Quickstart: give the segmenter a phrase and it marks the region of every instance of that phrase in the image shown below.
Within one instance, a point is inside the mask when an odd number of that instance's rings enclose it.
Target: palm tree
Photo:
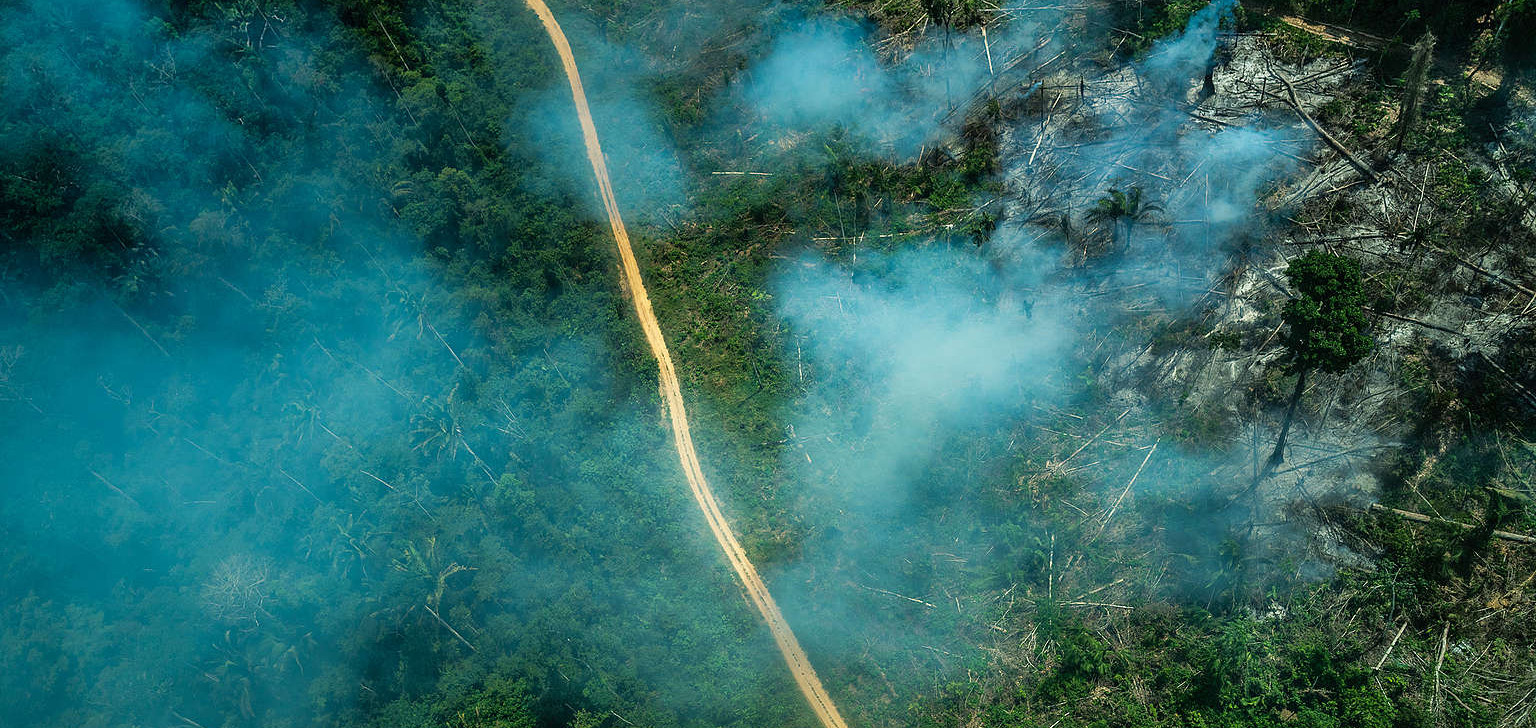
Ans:
[[[1136,186],[1125,192],[1113,187],[1108,190],[1106,196],[1098,200],[1095,207],[1087,215],[1087,219],[1096,222],[1108,222],[1111,226],[1113,247],[1117,249],[1128,246],[1133,226],[1147,217],[1151,213],[1164,210],[1159,204],[1145,202],[1142,187]]]

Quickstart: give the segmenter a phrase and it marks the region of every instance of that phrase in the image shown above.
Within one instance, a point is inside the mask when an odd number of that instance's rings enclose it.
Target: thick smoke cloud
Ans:
[[[773,54],[753,70],[754,83],[746,91],[747,98],[771,123],[804,127],[832,124],[855,125],[863,123],[878,126],[888,123],[887,119],[870,111],[864,104],[889,103],[896,91],[896,81],[879,64],[861,28],[848,22],[813,21],[775,41]]]
[[[623,708],[631,719],[660,725],[707,714],[730,724],[743,709],[701,685],[731,685],[724,695],[792,693],[749,607],[738,600],[675,477],[675,461],[646,395],[654,390],[623,375],[608,323],[622,306],[605,245],[562,249],[564,227],[501,242],[519,252],[509,295],[494,282],[448,291],[412,229],[460,212],[459,200],[427,200],[427,177],[450,189],[468,179],[447,163],[414,177],[430,112],[445,116],[439,96],[408,88],[395,100],[389,82],[351,46],[352,32],[321,11],[286,25],[245,4],[194,31],[175,31],[133,1],[23,3],[6,11],[0,67],[8,101],[0,163],[57,174],[6,182],[36,204],[97,205],[100,239],[80,240],[69,230],[6,230],[0,258],[0,357],[7,395],[0,403],[0,525],[8,587],[0,593],[3,720],[30,725],[338,725],[445,682],[471,685],[500,664],[544,680],[547,700]],[[757,713],[772,724],[795,725],[801,714],[791,704]],[[554,258],[581,279],[551,282],[539,265]],[[585,170],[579,150],[560,165]],[[511,18],[538,33],[532,14]]]
[[[965,34],[925,38],[910,52],[894,62],[884,61],[873,45],[875,38],[870,27],[848,19],[813,19],[791,24],[775,38],[768,55],[749,69],[740,90],[740,101],[767,124],[766,131],[787,140],[803,133],[835,127],[850,130],[901,159],[914,155],[926,143],[931,143],[940,131],[940,121],[966,106],[995,70],[1023,50],[1043,47],[1052,40],[1037,23],[1018,23],[992,36],[989,43]]]
[[[806,718],[796,703],[753,714],[720,695],[794,695],[769,642],[700,529],[644,382],[621,381],[596,313],[625,309],[612,284],[568,281],[523,295],[549,302],[543,313],[497,323],[506,340],[493,346],[471,322],[492,307],[444,289],[401,218],[449,214],[397,175],[422,143],[398,132],[386,86],[318,77],[316,51],[344,33],[327,19],[305,33],[284,27],[264,42],[261,18],[175,38],[132,1],[23,3],[1,27],[3,87],[13,108],[51,117],[48,132],[0,146],[0,162],[49,153],[71,160],[79,180],[119,180],[123,190],[98,190],[108,214],[134,222],[130,272],[110,282],[7,287],[0,296],[0,354],[19,354],[4,389],[6,462],[0,520],[14,582],[4,593],[5,702],[70,725],[245,721],[329,724],[379,704],[387,683],[425,691],[446,664],[453,680],[472,681],[500,656],[544,654],[550,698],[609,706],[642,694],[649,712],[625,720],[787,725]],[[967,522],[1014,476],[1015,442],[1034,412],[1071,403],[1070,350],[1103,310],[1080,303],[1084,279],[1147,283],[1169,304],[1186,304],[1221,266],[1220,251],[1249,227],[1258,193],[1285,170],[1283,133],[1254,127],[1200,131],[1176,105],[1209,66],[1224,3],[1198,14],[1189,32],[1154,49],[1140,71],[1161,90],[1151,99],[1089,98],[1107,132],[1070,154],[1007,158],[1011,175],[1077,221],[1108,185],[1144,184],[1174,228],[1148,223],[1112,265],[1070,266],[1072,245],[1014,219],[981,251],[934,244],[847,261],[798,258],[776,275],[772,292],[797,344],[807,394],[788,411],[783,478],[795,481],[805,503],[805,557],[770,574],[776,594],[832,685],[875,676],[877,661],[920,651],[933,675],[953,668],[954,630],[935,617],[915,634],[895,610],[948,609],[943,586],[1038,557],[992,547],[1031,526],[1007,515]],[[733,92],[759,117],[752,127],[784,140],[834,125],[853,130],[902,159],[943,138],[940,122],[991,78],[979,38],[930,39],[898,63],[884,60],[861,24],[816,19],[779,34]],[[679,163],[662,138],[630,49],[591,38],[569,22],[625,213],[645,214],[685,199]],[[510,111],[506,142],[541,147],[551,188],[584,191],[592,186],[563,85],[551,74],[540,98]],[[991,36],[994,65],[1047,40],[1036,27]],[[1146,486],[1172,489],[1193,465],[1149,470]],[[1067,142],[1060,128],[1023,122],[1014,133]],[[548,253],[531,240],[510,240],[528,267]],[[586,281],[610,281],[608,259],[593,255]],[[454,624],[480,652],[471,660],[443,624]],[[63,260],[75,254],[61,237],[39,255]],[[49,313],[61,300],[88,313],[75,317]],[[263,59],[235,74],[230,54]],[[927,606],[869,590],[875,587],[921,597]]]
[[[1015,279],[1002,286],[994,269],[981,258],[942,247],[869,256],[852,269],[810,259],[790,268],[776,283],[779,311],[806,345],[807,358],[817,389],[808,403],[810,414],[793,425],[806,441],[804,453],[837,475],[835,484],[807,477],[807,481],[844,505],[884,513],[899,512],[913,471],[938,448],[947,432],[995,414],[1014,413],[1036,396],[1049,396],[1048,373],[1070,334],[1056,302],[1032,301],[1032,294],[1010,289],[1025,282]],[[785,464],[802,471],[795,457]]]
[[[1246,465],[1164,441],[1146,462],[1151,444],[1173,433],[1158,422],[1150,402],[1173,394],[1141,391],[1094,365],[1112,349],[1146,352],[1146,341],[1121,341],[1116,328],[1136,332],[1137,308],[1180,313],[1199,300],[1233,264],[1235,248],[1269,224],[1260,199],[1289,172],[1306,136],[1293,119],[1252,118],[1210,130],[1189,115],[1206,72],[1217,68],[1218,30],[1234,6],[1224,0],[1197,12],[1185,32],[1156,44],[1142,61],[1083,81],[1086,97],[1066,101],[1071,112],[1027,114],[1010,129],[1003,159],[1012,215],[983,247],[922,240],[895,252],[784,262],[773,290],[777,309],[791,329],[794,356],[805,362],[806,395],[793,407],[783,466],[809,495],[806,557],[774,582],[818,649],[852,666],[919,658],[940,675],[986,633],[957,637],[999,606],[955,599],[980,579],[994,579],[999,592],[1037,578],[1038,594],[1056,586],[1044,577],[1060,537],[1062,550],[1085,547],[1043,530],[1018,500],[1039,485],[1018,470],[1030,443],[1066,422],[1077,431],[1120,421],[1145,439],[1105,446],[1112,454],[1082,458],[1090,491],[1122,486],[1133,475],[1169,535],[1165,546],[1190,562],[1166,580],[1167,589],[1219,589],[1231,575],[1214,567],[1225,539],[1254,515],[1207,492],[1216,473],[1246,472]],[[903,114],[911,80],[905,67],[878,64],[861,35],[844,25],[814,24],[780,40],[776,53],[750,72],[747,92],[770,125],[804,129],[836,123],[896,143],[899,149],[940,139],[943,129]],[[1146,210],[1119,248],[1084,254],[1085,245],[1109,246],[1111,222],[1090,215],[1111,188],[1143,190]],[[985,79],[959,66],[948,92],[964,99]]]
[[[658,224],[668,211],[685,205],[688,191],[680,161],[673,145],[665,138],[665,120],[653,100],[644,93],[653,67],[644,56],[629,46],[609,42],[591,30],[581,18],[575,17],[562,24],[576,54],[585,92],[599,134],[616,197],[626,218],[638,223]],[[556,176],[552,181],[572,190],[596,190],[579,129],[572,121],[572,96],[562,74],[548,78],[549,86],[516,108],[509,125],[511,135],[527,135]],[[595,193],[575,196],[584,203],[590,201],[592,218],[602,219],[603,211]]]
[[[1199,78],[1214,62],[1222,26],[1230,26],[1237,0],[1215,0],[1191,16],[1182,34],[1159,42],[1140,65],[1142,72],[1157,91],[1177,95],[1187,89],[1191,78]]]
[[[85,249],[68,247],[71,231],[38,231],[25,243],[47,268],[71,273],[53,281],[31,275],[5,291],[0,332],[18,354],[11,376],[28,393],[35,412],[6,411],[6,470],[0,520],[17,557],[6,592],[6,712],[17,721],[110,725],[173,723],[177,714],[212,724],[223,714],[285,722],[348,707],[349,699],[305,692],[314,674],[358,676],[361,667],[340,664],[337,638],[365,613],[368,556],[382,530],[414,528],[362,503],[395,499],[428,505],[440,498],[419,477],[360,459],[359,446],[405,438],[412,411],[452,386],[456,365],[448,348],[467,344],[443,293],[412,260],[416,244],[390,223],[376,193],[339,176],[339,171],[389,166],[356,114],[371,112],[371,91],[335,88],[307,74],[313,37],[271,35],[268,66],[235,84],[217,82],[248,37],[223,26],[181,38],[134,2],[32,3],[7,11],[3,82],[19,125],[7,129],[6,163],[41,158],[61,172],[58,198],[98,206],[104,239],[89,244],[121,251],[122,270],[104,282]],[[321,111],[329,123],[286,149],[256,130],[293,129]],[[18,247],[8,261],[29,275],[28,255]]]
[[[1080,225],[1111,224],[1086,218],[1110,188],[1143,190],[1145,205],[1158,207],[1135,227],[1124,254],[1104,271],[1124,284],[1144,285],[1166,305],[1179,309],[1206,292],[1229,266],[1229,247],[1267,224],[1259,201],[1267,188],[1293,170],[1307,134],[1293,117],[1258,116],[1212,130],[1195,122],[1190,113],[1203,99],[1199,90],[1208,72],[1228,80],[1218,69],[1219,28],[1230,20],[1235,2],[1220,0],[1193,14],[1184,33],[1157,42],[1144,60],[1091,83],[1083,109],[1097,121],[1098,130],[1079,137],[1044,119],[1018,128],[1018,134],[1071,145],[1070,149],[1017,160],[1008,175],[1025,193],[1064,214],[1076,215]]]
[[[1057,401],[1070,393],[1041,386],[1062,364],[1070,343],[1103,322],[1095,318],[1123,301],[1122,296],[1155,293],[1171,306],[1185,305],[1227,264],[1223,247],[1258,224],[1258,195],[1287,170],[1292,128],[1227,127],[1208,133],[1158,90],[1144,99],[1088,99],[1086,112],[1100,117],[1105,130],[1085,140],[1042,119],[1025,121],[1015,132],[1020,137],[1047,136],[1049,144],[1072,148],[1069,154],[1042,154],[1033,168],[1023,154],[1011,160],[1010,179],[1075,218],[1073,226],[1091,225],[1084,215],[1109,186],[1145,186],[1146,204],[1158,206],[1128,247],[1103,263],[1080,268],[1068,242],[1028,219],[1012,219],[984,249],[929,243],[910,251],[868,255],[854,263],[807,261],[788,266],[777,282],[777,306],[817,365],[818,389],[810,398],[845,411],[868,410],[866,416],[893,430],[883,446],[842,449],[880,491],[893,489],[945,432],[1037,397]],[[1231,14],[1232,2],[1217,2],[1194,15],[1186,32],[1155,45],[1144,62],[1121,73],[1161,78],[1174,93],[1194,89],[1213,60],[1219,23]],[[821,56],[859,54],[852,36],[817,28],[783,42],[784,50],[764,62],[770,70],[754,79],[783,79],[789,66],[837,67]],[[881,73],[871,60],[860,83],[874,89],[897,87],[900,69]],[[1100,296],[1090,308],[1079,297],[1084,285],[1114,289],[1135,283],[1136,293]],[[856,108],[852,102],[835,103],[849,94],[837,93],[810,108]],[[955,88],[970,92],[963,73],[955,78]],[[814,414],[796,428],[816,430]],[[1157,225],[1157,220],[1199,223],[1194,225]],[[852,490],[866,492],[872,485],[860,481]]]

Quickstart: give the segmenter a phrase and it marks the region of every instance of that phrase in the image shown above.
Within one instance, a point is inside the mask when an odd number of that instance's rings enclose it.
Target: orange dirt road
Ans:
[[[572,91],[588,157],[594,171],[599,191],[621,257],[623,272],[648,343],[659,366],[660,391],[666,403],[675,444],[688,483],[712,533],[739,578],[750,599],[763,616],[801,692],[825,728],[847,728],[774,600],[729,526],[703,474],[692,439],[675,368],[649,299],[615,198],[596,131],[571,49],[564,33],[543,0],[525,0],[529,7],[537,14],[556,48]]]

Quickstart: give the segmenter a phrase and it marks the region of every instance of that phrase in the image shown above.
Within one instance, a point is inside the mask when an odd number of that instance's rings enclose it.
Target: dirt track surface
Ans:
[[[562,30],[543,0],[524,0],[542,22],[555,47],[571,87],[588,157],[594,171],[602,201],[621,257],[623,273],[646,338],[659,366],[660,390],[668,410],[676,448],[689,485],[713,535],[738,576],[748,596],[764,618],[792,675],[814,712],[826,728],[847,728],[790,628],[756,570],[730,528],[702,472],[692,439],[675,368],[664,338],[652,308],[612,188],[605,161],[571,48]]]
[[[1371,34],[1337,25],[1315,21],[1310,21],[1293,16],[1282,16],[1278,19],[1293,27],[1310,33],[1329,41],[1357,48],[1372,49],[1379,49],[1390,45],[1390,41]]]

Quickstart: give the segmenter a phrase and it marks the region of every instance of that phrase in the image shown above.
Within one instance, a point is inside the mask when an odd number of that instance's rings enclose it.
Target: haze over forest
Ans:
[[[1536,235],[1536,6],[1527,0],[1149,0],[1040,4],[979,0],[404,2],[397,0],[0,0],[0,648],[0,726],[460,728],[1073,727],[1524,728],[1536,723]]]

